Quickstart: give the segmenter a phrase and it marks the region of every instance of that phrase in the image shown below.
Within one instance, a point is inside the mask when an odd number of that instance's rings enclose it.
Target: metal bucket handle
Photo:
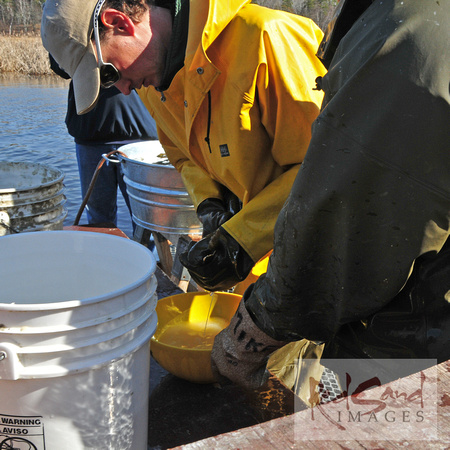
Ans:
[[[119,163],[121,161],[109,158],[112,156],[118,154],[122,155],[124,157],[128,157],[124,153],[118,150],[114,150],[106,154],[103,154],[101,159],[98,164],[92,178],[88,189],[81,205],[78,211],[77,215],[73,224],[74,226],[78,225],[80,219],[84,209],[88,201],[94,187],[100,170],[104,163],[107,161],[115,163]]]
[[[120,159],[115,155],[119,154],[125,158],[128,158],[127,155],[122,152],[118,150],[116,150],[106,154],[102,154],[102,157],[105,161],[110,162],[115,164],[119,164],[121,162]],[[115,158],[111,158],[111,156],[116,156]]]

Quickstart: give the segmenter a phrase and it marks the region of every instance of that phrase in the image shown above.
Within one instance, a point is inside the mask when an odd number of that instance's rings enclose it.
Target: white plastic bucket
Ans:
[[[155,309],[157,300],[155,271],[157,262],[146,247],[122,237],[81,231],[52,231],[11,235],[0,238],[0,448],[44,450],[126,450],[145,450],[147,446],[150,339],[156,330],[157,320]]]

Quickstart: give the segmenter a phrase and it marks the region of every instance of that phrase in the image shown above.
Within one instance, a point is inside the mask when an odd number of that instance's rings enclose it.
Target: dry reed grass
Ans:
[[[42,44],[40,36],[4,36],[0,35],[0,73],[16,73],[28,75],[49,75],[53,74],[49,62],[48,54]]]

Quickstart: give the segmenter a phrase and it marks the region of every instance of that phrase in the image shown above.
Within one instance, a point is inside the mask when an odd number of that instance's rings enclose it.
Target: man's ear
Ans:
[[[135,25],[133,21],[124,13],[120,11],[113,9],[108,8],[102,13],[100,18],[106,28],[113,29],[116,33],[121,34],[130,35],[134,35],[135,31]]]

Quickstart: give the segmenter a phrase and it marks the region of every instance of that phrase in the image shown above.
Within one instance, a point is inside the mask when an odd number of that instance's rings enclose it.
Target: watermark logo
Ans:
[[[393,441],[406,440],[428,440],[438,439],[437,418],[437,374],[436,361],[426,360],[359,360],[322,360],[321,364],[331,370],[331,374],[335,377],[335,381],[327,386],[322,377],[318,379],[312,376],[307,377],[309,402],[317,406],[297,414],[295,418],[295,440],[388,440]]]

